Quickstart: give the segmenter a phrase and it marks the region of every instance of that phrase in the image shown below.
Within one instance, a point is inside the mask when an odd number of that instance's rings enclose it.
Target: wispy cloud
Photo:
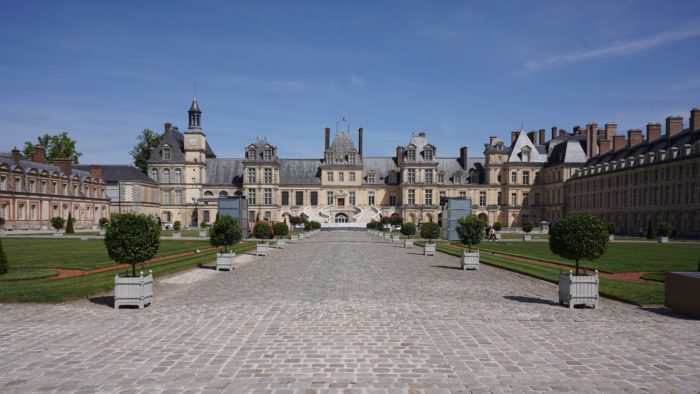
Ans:
[[[689,29],[664,32],[655,35],[617,43],[587,50],[583,50],[562,54],[554,55],[542,60],[531,61],[525,64],[522,71],[526,73],[555,68],[585,60],[611,57],[627,55],[640,51],[648,49],[672,42],[700,36],[700,28],[691,28]]]
[[[360,76],[359,76],[355,74],[351,74],[350,81],[351,79],[351,83],[355,85],[360,87],[364,87],[366,84],[366,80]]]
[[[302,89],[306,87],[305,83],[295,80],[281,80],[265,79],[244,75],[237,75],[235,76],[226,76],[219,78],[220,82],[230,85],[240,87],[247,87],[261,89],[268,91],[295,90]]]

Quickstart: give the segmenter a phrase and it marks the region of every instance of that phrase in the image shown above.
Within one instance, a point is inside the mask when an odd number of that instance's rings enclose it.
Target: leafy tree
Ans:
[[[398,214],[394,214],[389,218],[388,222],[393,226],[401,226],[403,222],[403,219]]]
[[[606,228],[607,230],[609,235],[615,235],[613,234],[617,231],[617,227],[615,223],[613,222],[609,222],[607,223],[606,224]]]
[[[549,235],[549,245],[552,252],[566,259],[576,260],[576,275],[579,275],[579,263],[580,259],[594,260],[600,257],[606,252],[608,241],[608,232],[606,226],[597,216],[591,215],[572,215],[559,220],[555,223],[550,230]]]
[[[493,225],[493,229],[496,231],[501,231],[502,227],[502,224],[500,222],[496,221]]]
[[[242,233],[238,221],[228,215],[222,215],[219,219],[214,222],[210,231],[210,242],[212,246],[217,247],[221,246],[228,247],[237,243],[242,239]]]
[[[106,230],[105,243],[109,257],[116,262],[121,264],[126,263],[131,265],[132,269],[132,275],[136,276],[135,269],[136,263],[142,263],[152,258],[157,254],[160,244],[160,229],[156,221],[153,217],[143,214],[126,213],[122,214],[115,214]]]
[[[157,148],[160,143],[163,136],[163,133],[158,133],[146,127],[137,138],[137,143],[129,153],[132,157],[134,166],[140,169],[143,173],[147,173],[147,162],[153,149]]]
[[[268,222],[259,222],[255,224],[253,231],[254,237],[259,238],[264,241],[267,238],[271,235],[271,231],[270,226]]]
[[[474,214],[469,215],[458,219],[458,225],[456,229],[458,235],[462,243],[467,244],[470,252],[472,251],[472,245],[478,244],[484,237],[484,227],[485,225],[483,220]]]
[[[422,224],[420,232],[421,237],[429,240],[429,243],[432,243],[432,240],[439,238],[441,233],[441,227],[436,223],[432,222],[428,222]]]
[[[75,233],[74,228],[74,220],[71,213],[69,213],[68,218],[66,224],[66,234],[71,234]]]
[[[73,164],[79,164],[78,158],[83,154],[75,150],[76,141],[70,138],[65,131],[59,134],[53,135],[45,134],[37,138],[37,143],[45,148],[45,158],[48,163],[52,163],[54,159],[66,158],[72,160]],[[34,145],[31,141],[26,141],[23,152],[26,156],[33,152]]]
[[[377,224],[381,224],[381,223],[375,220],[373,220],[366,224],[367,229],[374,230],[378,229],[377,228]]]
[[[408,223],[404,223],[401,227],[401,233],[409,238],[415,234],[416,234],[416,228],[415,224],[411,222],[406,222]]]
[[[177,232],[178,231],[180,231],[181,227],[181,222],[179,221],[175,221],[173,224],[173,230]]]
[[[666,237],[670,236],[671,232],[673,231],[673,227],[670,223],[666,222],[660,222],[658,226],[658,228],[657,233],[662,237]]]
[[[1,240],[0,241],[0,274],[4,274],[8,272],[9,270],[9,263],[6,255],[4,252]]]
[[[523,220],[521,224],[522,229],[525,233],[529,233],[533,230],[534,226],[530,221],[527,220]]]
[[[108,219],[103,217],[104,218],[100,218],[98,224],[101,230],[102,229],[103,229],[108,225],[109,221]]]
[[[289,232],[289,228],[287,224],[283,222],[278,222],[274,224],[274,234],[278,237],[285,237]]]
[[[652,225],[651,218],[648,222],[648,225],[646,234],[646,238],[649,239],[655,239],[656,237],[656,235],[654,229]]]
[[[63,228],[65,221],[62,217],[55,217],[51,218],[51,224],[53,228],[57,231],[58,231],[62,228]]]

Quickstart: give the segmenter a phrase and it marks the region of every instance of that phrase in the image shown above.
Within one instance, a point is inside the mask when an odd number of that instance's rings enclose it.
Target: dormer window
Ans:
[[[249,160],[255,160],[256,156],[256,152],[255,149],[248,149],[246,153],[246,159]]]
[[[453,178],[455,184],[461,184],[461,178],[462,180],[461,174],[455,174]]]
[[[272,150],[268,148],[263,151],[263,159],[266,161],[270,161],[272,158]]]
[[[438,183],[440,184],[444,184],[444,174],[445,176],[444,172],[439,172],[438,175]]]
[[[165,160],[171,160],[171,148],[167,146],[165,146],[162,151],[162,159]]]
[[[479,182],[479,172],[475,170],[471,171],[470,172],[470,183],[473,184],[478,184]]]
[[[348,157],[348,163],[351,164],[355,164],[355,155],[353,154],[349,154]]]
[[[376,178],[375,173],[371,172],[373,173],[368,173],[367,178],[367,182],[370,183],[374,183],[376,182]]]
[[[434,156],[433,151],[433,149],[429,147],[426,147],[424,150],[424,159],[427,161],[432,161]]]
[[[407,151],[407,160],[410,161],[415,161],[416,159],[416,152],[414,147],[410,147]]]

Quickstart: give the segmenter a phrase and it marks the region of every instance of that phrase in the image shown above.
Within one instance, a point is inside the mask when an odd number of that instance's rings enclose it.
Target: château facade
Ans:
[[[350,132],[324,130],[324,150],[318,159],[281,159],[273,142],[260,137],[243,148],[241,158],[219,158],[210,147],[201,125],[201,111],[195,98],[188,112],[188,128],[183,132],[166,122],[162,141],[148,160],[148,174],[160,187],[160,217],[165,224],[180,220],[186,227],[214,221],[219,196],[241,196],[247,198],[250,223],[260,220],[282,221],[301,214],[328,227],[336,223],[363,224],[383,216],[400,215],[404,220],[419,224],[440,219],[442,197],[471,197],[473,211],[492,224],[497,221],[508,227],[518,227],[525,219],[536,224],[554,222],[568,213],[589,212],[616,223],[620,231],[633,233],[650,221],[655,225],[662,220],[671,221],[679,235],[697,235],[700,217],[698,198],[697,166],[700,159],[700,110],[693,108],[689,127],[684,130],[682,117],[668,117],[666,134],[662,136],[659,124],[649,124],[645,141],[640,130],[630,130],[627,137],[617,135],[617,124],[608,122],[602,129],[592,122],[583,128],[577,126],[570,132],[553,127],[549,138],[545,129],[529,132],[513,131],[509,142],[492,135],[477,158],[470,156],[466,146],[447,154],[430,142],[425,131],[407,137],[407,143],[396,147],[395,155],[369,158],[363,154],[364,129],[357,130],[357,146]],[[646,188],[639,185],[645,175]]]

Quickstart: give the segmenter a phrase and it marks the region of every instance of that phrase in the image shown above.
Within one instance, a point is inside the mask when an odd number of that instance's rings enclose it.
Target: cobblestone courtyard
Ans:
[[[407,250],[361,233],[323,233],[262,257],[244,256],[245,262],[232,273],[198,269],[157,281],[154,304],[144,310],[112,310],[107,296],[63,304],[0,304],[0,392],[181,392],[185,390],[219,392],[350,392],[591,391],[699,392],[700,388],[700,321],[667,315],[664,309],[640,308],[603,298],[600,309],[572,310],[554,304],[558,292],[554,285],[484,265],[480,271],[458,271],[459,259],[442,254],[424,258],[421,247]]]

